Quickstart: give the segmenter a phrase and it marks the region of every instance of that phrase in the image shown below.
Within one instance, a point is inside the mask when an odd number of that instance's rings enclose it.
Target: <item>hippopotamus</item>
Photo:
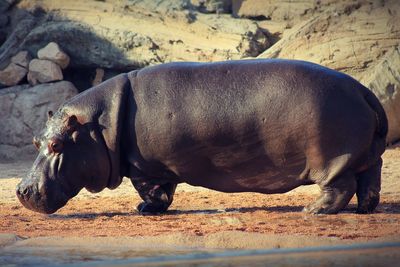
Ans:
[[[177,184],[184,183],[224,192],[255,192],[269,194],[283,193],[303,185],[316,184],[321,188],[321,195],[303,210],[313,214],[335,214],[345,208],[353,196],[357,195],[359,213],[372,213],[379,202],[382,160],[388,128],[387,118],[381,104],[372,92],[350,76],[310,62],[279,59],[257,59],[207,63],[179,62],[147,67],[118,75],[69,99],[54,114],[50,110],[46,127],[32,140],[39,152],[27,177],[21,181],[16,190],[19,199],[26,208],[46,214],[54,213],[84,188],[91,192],[99,192],[105,188],[114,189],[120,185],[123,177],[129,178],[143,200],[136,208],[141,213],[164,213],[171,204]]]

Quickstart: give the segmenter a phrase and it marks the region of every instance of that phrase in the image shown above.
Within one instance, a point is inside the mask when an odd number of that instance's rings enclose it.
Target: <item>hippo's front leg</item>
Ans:
[[[133,185],[138,192],[140,196],[144,201],[137,206],[137,210],[141,213],[156,213],[165,212],[171,204],[173,200],[173,197],[177,184],[173,183],[158,184],[154,182],[150,179],[145,177],[136,177],[130,179]]]

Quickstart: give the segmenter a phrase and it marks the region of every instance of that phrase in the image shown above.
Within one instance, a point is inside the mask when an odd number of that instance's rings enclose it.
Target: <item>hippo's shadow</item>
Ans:
[[[389,203],[385,203],[380,203],[372,214],[400,214],[400,203],[395,202]],[[357,207],[357,205],[355,204],[350,204],[340,213],[356,213]]]
[[[168,210],[166,214],[172,215],[187,214],[211,214],[234,213],[250,213],[258,211],[275,212],[277,213],[302,212],[304,206],[296,205],[292,206],[284,205],[279,206],[271,206],[251,207],[237,208],[215,209],[210,209],[188,210]],[[393,202],[395,203],[380,203],[374,212],[376,214],[382,213],[385,214],[400,214],[400,203]],[[339,213],[356,213],[357,208],[357,204],[349,204],[344,210]]]
[[[185,210],[171,209],[164,213],[154,214],[141,214],[136,211],[128,212],[116,212],[82,213],[60,214],[54,214],[48,215],[49,218],[56,219],[84,219],[88,220],[95,219],[101,217],[107,217],[111,218],[117,216],[161,216],[187,215],[218,214],[245,213],[251,213],[259,211],[283,213],[295,212],[298,213],[302,212],[303,206],[290,206],[284,205],[282,206],[269,206],[252,207],[236,208],[214,209],[195,209]],[[374,213],[377,214],[381,213],[386,214],[400,214],[400,203],[381,203],[379,205]],[[357,208],[357,204],[349,204],[341,213],[355,213]]]
[[[166,214],[173,215],[178,215],[182,214],[186,215],[193,214],[212,214],[235,213],[250,213],[259,211],[274,212],[297,212],[301,211],[303,207],[301,206],[272,206],[270,207],[263,206],[259,207],[251,207],[237,208],[215,209],[210,209],[188,210],[168,210]]]
[[[138,214],[135,212],[102,212],[96,213],[90,212],[92,213],[81,213],[61,214],[54,214],[48,215],[49,218],[54,219],[95,219],[99,217],[106,217],[125,216],[133,216]]]
[[[259,211],[273,212],[280,213],[298,212],[302,212],[304,206],[291,206],[283,205],[281,206],[270,206],[252,207],[238,208],[216,209],[210,209],[188,210],[169,210],[166,214],[174,215],[185,214],[211,214],[234,213],[249,213]],[[382,213],[385,214],[400,214],[400,203],[380,203],[374,212],[376,214]],[[346,208],[339,213],[356,213],[357,208],[357,204],[349,204]]]
[[[117,216],[161,216],[159,215],[168,216],[176,215],[205,214],[219,214],[242,213],[250,213],[258,211],[277,212],[298,212],[302,210],[303,206],[278,206],[268,207],[262,206],[260,207],[253,207],[235,208],[217,209],[179,210],[171,209],[164,213],[155,213],[157,214],[145,213],[141,214],[136,211],[128,212],[101,212],[97,213],[93,212],[87,213],[81,213],[59,214],[54,214],[48,215],[48,218],[55,219],[84,219],[88,220],[95,219],[101,217],[107,217],[111,218]]]

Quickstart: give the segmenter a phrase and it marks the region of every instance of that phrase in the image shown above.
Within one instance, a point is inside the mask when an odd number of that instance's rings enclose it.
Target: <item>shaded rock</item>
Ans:
[[[63,49],[71,58],[71,63],[70,67],[93,67],[97,66],[102,68],[129,69],[147,65],[151,62],[155,62],[156,57],[150,48],[155,46],[151,40],[133,32],[126,32],[118,30],[110,30],[107,28],[98,29],[76,22],[54,21],[50,21],[40,25],[32,30],[25,38],[22,47],[34,54],[42,47],[53,41],[59,43],[63,43]],[[133,51],[135,56],[130,60],[124,52]]]
[[[19,41],[7,41],[11,44],[18,44],[18,50],[27,49],[33,56],[39,50],[50,42],[55,42],[61,45],[64,52],[71,57],[70,68],[98,68],[126,71],[150,65],[174,61],[214,61],[232,59],[239,59],[249,55],[245,48],[238,51],[237,47],[258,47],[252,51],[263,51],[263,43],[253,38],[247,38],[249,31],[252,36],[256,36],[259,29],[257,23],[246,19],[237,20],[226,14],[205,14],[197,12],[191,5],[189,1],[151,1],[147,0],[123,1],[114,4],[110,10],[106,4],[90,5],[85,2],[73,1],[67,6],[48,0],[44,0],[39,3],[48,12],[54,12],[61,17],[50,16],[45,20],[40,21]],[[35,4],[31,1],[23,0],[18,4],[27,9]],[[77,16],[77,12],[85,16]],[[20,30],[26,32],[24,28]]]
[[[4,14],[0,14],[0,29],[7,26],[9,22],[9,16]]]
[[[389,124],[389,132],[387,138],[387,142],[390,143],[394,142],[400,139],[400,55],[399,46],[389,52],[372,68],[366,72],[361,80],[362,83],[375,93],[383,105],[387,115]]]
[[[30,85],[33,86],[38,85],[39,83],[39,82],[36,77],[32,72],[28,72],[27,76],[27,80]]]
[[[47,119],[47,112],[51,110],[55,111],[65,101],[78,93],[77,90],[72,83],[65,81],[51,83],[38,85],[29,89],[29,85],[24,85],[11,87],[0,90],[0,115],[2,122],[0,129],[0,158],[4,158],[13,159],[25,156],[30,153],[35,153],[32,143],[32,139],[33,135],[38,134],[43,128]]]
[[[28,81],[32,82],[34,85],[36,81],[40,83],[44,83],[61,80],[63,79],[63,75],[61,69],[59,65],[49,60],[39,59],[34,59],[29,63],[29,68]]]
[[[200,12],[211,13],[231,13],[232,9],[232,0],[191,0],[191,2]]]
[[[7,11],[8,9],[18,1],[16,0],[0,0],[0,13]]]
[[[70,61],[70,57],[65,53],[61,50],[58,44],[54,42],[50,42],[48,45],[43,48],[39,50],[37,54],[39,59],[46,59],[58,64],[62,69],[65,69],[68,65]]]
[[[31,60],[31,56],[30,56],[28,51],[20,51],[20,52],[15,55],[15,56],[11,58],[11,62],[16,64],[22,67],[27,68],[28,68],[30,60]]]
[[[266,37],[266,36],[261,30],[257,30],[255,34],[253,32],[249,32],[245,35],[242,38],[242,40],[237,47],[237,50],[243,53],[245,55],[243,56],[251,57],[255,57],[257,56],[264,51],[269,47],[270,47],[270,43]]]
[[[5,69],[0,71],[0,84],[7,86],[12,86],[16,85],[26,76],[27,72],[28,72],[26,68],[20,66],[14,63],[10,63]]]
[[[160,14],[164,14],[168,16],[170,15],[174,16],[179,16],[182,11],[189,10],[193,10],[194,8],[190,0],[184,0],[180,1],[172,0],[137,0],[132,0],[128,2],[130,2],[130,6],[133,7],[137,7],[142,8],[147,10],[151,10]]]

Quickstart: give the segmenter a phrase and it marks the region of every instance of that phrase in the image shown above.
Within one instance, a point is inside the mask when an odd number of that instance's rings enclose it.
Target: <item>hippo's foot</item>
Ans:
[[[137,211],[141,214],[154,214],[161,213],[165,212],[168,208],[169,205],[155,204],[146,202],[142,202],[136,207]]]
[[[138,212],[142,214],[155,213],[161,213],[166,211],[171,204],[173,200],[173,196],[177,185],[172,183],[158,184],[154,183],[154,179],[150,179],[146,177],[138,177],[134,178],[131,178],[132,183],[142,199],[145,201],[141,203],[137,206]]]
[[[356,182],[355,178],[353,174],[343,174],[335,178],[335,180],[327,185],[321,186],[322,192],[318,199],[313,203],[305,207],[303,211],[313,214],[335,214],[347,206],[347,205],[356,191]]]
[[[356,191],[358,203],[357,213],[365,214],[366,213],[372,213],[375,209],[378,204],[379,204],[380,196],[381,175],[382,159],[380,159],[376,164],[365,171],[361,173],[357,174],[357,193]]]

